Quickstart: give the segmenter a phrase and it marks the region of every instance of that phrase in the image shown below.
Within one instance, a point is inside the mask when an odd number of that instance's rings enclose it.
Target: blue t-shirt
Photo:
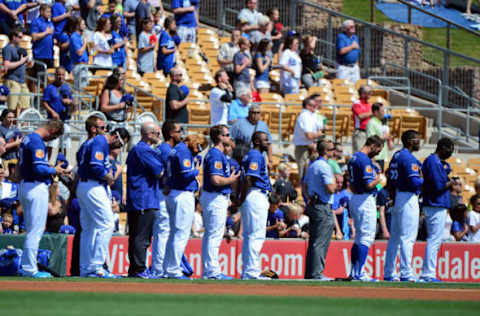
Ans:
[[[47,102],[50,107],[59,115],[61,120],[64,121],[70,119],[71,117],[67,107],[63,104],[62,99],[67,98],[72,99],[72,96],[70,88],[66,83],[60,86],[56,86],[53,82],[45,88],[43,96],[43,101]],[[51,114],[48,112],[48,118],[52,118]]]
[[[175,52],[166,55],[162,53],[162,46],[170,50],[175,48],[175,43],[173,39],[167,31],[163,31],[160,36],[159,41],[159,45],[157,57],[157,70],[163,70],[164,74],[168,74],[175,64]]]
[[[117,66],[121,67],[125,66],[126,60],[126,54],[125,47],[124,45],[115,50],[112,55],[112,62]],[[112,37],[109,42],[111,46],[121,43],[125,40],[124,39],[120,34],[115,31],[111,32]]]
[[[103,179],[107,174],[111,168],[111,165],[109,159],[109,148],[107,140],[104,135],[98,135],[95,137],[88,140],[81,146],[77,155],[77,161],[79,158],[79,163],[78,174],[81,179],[85,179],[96,180],[101,182],[105,181]]]
[[[168,163],[168,158],[173,148],[172,147],[169,143],[165,142],[164,142],[158,146],[156,148],[160,155],[160,160],[165,168],[167,167]],[[169,185],[168,180],[168,173],[164,172],[160,182],[160,189],[162,189],[166,186]]]
[[[453,234],[457,232],[464,232],[465,229],[464,224],[463,222],[453,221],[452,224],[451,229],[451,233]],[[467,236],[468,235],[464,235],[461,240],[462,241],[468,241]]]
[[[400,191],[405,192],[410,192],[414,193],[419,194],[420,192],[421,185],[415,186],[411,178],[416,177],[421,179],[420,171],[421,169],[421,164],[413,155],[408,149],[404,148],[394,154],[391,161],[389,165],[389,177],[392,182],[393,186]]]
[[[62,2],[56,1],[51,8],[51,14],[52,18],[60,16],[66,13],[66,8]],[[57,38],[63,31],[66,24],[67,18],[64,19],[58,22],[54,22],[54,28],[55,26],[54,33],[54,37]]]
[[[188,12],[180,14],[175,14],[175,19],[177,26],[191,27],[195,27],[198,25],[197,24],[194,12]],[[184,8],[192,6],[190,0],[172,0],[171,5],[171,9],[173,10],[177,8]],[[195,5],[196,10],[198,10],[198,5],[199,4]],[[198,0],[197,3],[199,2]]]
[[[203,184],[203,190],[210,192],[216,192],[224,194],[230,194],[232,191],[230,185],[221,186],[217,186],[211,183],[211,176],[216,175],[227,178],[230,176],[231,172],[229,163],[227,158],[218,148],[212,147],[208,152],[205,158],[203,166],[203,175],[204,179]]]
[[[243,105],[241,101],[238,99],[234,99],[231,103],[229,107],[228,114],[228,121],[236,120],[241,118],[245,118],[248,116],[248,112],[249,106],[247,105]]]
[[[130,211],[150,209],[158,209],[159,207],[159,177],[163,172],[164,168],[161,162],[160,152],[150,147],[147,143],[140,141],[137,145],[132,148],[129,153],[126,161],[127,169],[127,209]]]
[[[12,80],[21,83],[25,83],[26,63],[25,63],[16,68],[8,70],[4,76],[4,80]],[[11,62],[15,62],[20,60],[20,56],[18,52],[18,48],[10,43],[3,48],[2,52],[3,60],[7,60]]]
[[[389,191],[388,192],[387,188],[382,188],[378,193],[376,202],[377,206],[384,206],[385,208],[385,213],[389,213],[391,212],[391,208],[393,205],[393,201],[390,196]]]
[[[77,52],[83,45],[83,41],[82,36],[77,32],[75,32],[71,35],[70,40],[69,50],[70,52],[70,57],[73,65],[75,65],[79,63],[88,63],[88,58],[87,49],[85,49],[82,55],[78,55]]]
[[[260,72],[260,71],[257,66],[257,59],[261,58],[261,63],[264,63],[265,59],[265,55],[264,57],[261,53],[257,53],[255,56],[255,60],[254,63],[256,72],[255,79],[255,80],[260,81],[269,81],[269,77],[270,65],[266,68],[264,72]]]
[[[247,65],[239,74],[235,73],[234,76],[234,81],[239,81],[247,83],[250,83],[250,75],[249,68]],[[239,51],[234,55],[233,60],[234,67],[237,65],[242,65],[243,63],[243,59],[246,57],[250,58],[249,57],[246,53]]]
[[[36,59],[53,59],[53,34],[49,34],[39,40],[33,42],[33,57]],[[52,22],[46,20],[41,16],[32,21],[30,29],[31,33],[41,33],[46,31],[47,27],[54,29],[54,26]]]
[[[284,216],[282,211],[278,209],[276,209],[274,213],[273,213],[269,211],[268,214],[266,227],[274,225],[278,222],[284,220]],[[274,238],[278,239],[279,238],[279,234],[278,230],[274,229],[276,230],[267,231],[266,233],[266,237],[269,238]]]
[[[343,213],[336,215],[338,223],[341,228],[345,240],[350,240],[350,225],[348,224],[349,214],[348,205],[351,198],[353,194],[347,190],[343,190],[336,193],[334,193],[334,197],[332,206],[332,210],[337,210],[341,207],[343,207]]]
[[[365,153],[361,152],[356,152],[349,161],[348,166],[348,170],[349,172],[351,185],[355,194],[366,194],[376,193],[377,189],[376,188],[368,189],[367,186],[368,185],[375,180],[375,167],[369,157]]]
[[[339,34],[338,34],[336,43],[337,59],[337,63],[344,65],[353,64],[357,62],[360,54],[360,49],[356,49],[352,50],[346,54],[342,55],[339,54],[339,51],[343,48],[351,45],[354,41],[358,43],[359,43],[358,38],[355,34],[350,37],[344,33],[343,32]]]
[[[0,0],[0,3],[5,5],[8,9],[12,10],[16,10],[17,9],[22,5],[27,3],[27,1],[25,0]],[[13,26],[15,22],[9,15],[3,12],[0,12],[0,20],[6,20],[9,25]],[[23,25],[23,13],[21,13],[17,15],[18,19],[17,21],[21,24]]]
[[[68,72],[71,72],[73,65],[72,67],[72,62],[70,56],[70,50],[68,46],[66,50],[60,50],[60,65],[64,67]],[[57,37],[57,38],[59,45],[69,42],[70,42],[70,37],[67,33],[63,32]]]
[[[193,155],[184,142],[180,142],[174,147],[170,153],[168,160],[167,168],[169,180],[172,189],[184,191],[189,191],[194,192],[198,190],[198,185],[196,177],[199,173],[199,170],[195,168],[195,164]]]
[[[422,205],[435,207],[450,208],[450,190],[444,188],[449,180],[448,176],[451,171],[450,165],[446,161],[441,161],[436,154],[430,154],[425,160],[422,167],[422,172],[424,180],[423,187],[423,200]]]
[[[49,166],[47,156],[46,147],[40,135],[34,132],[25,136],[20,146],[19,155],[20,160],[19,163],[23,181],[30,182],[40,181],[48,184],[51,183],[51,176],[56,173],[55,169]]]
[[[331,168],[328,164],[325,158],[321,157],[311,163],[308,168],[305,177],[305,183],[307,184],[308,192],[309,196],[317,195],[321,202],[331,204],[333,204],[333,194],[329,193],[326,188],[326,185],[335,183],[333,172]]]
[[[251,149],[247,154],[242,161],[242,166],[245,171],[245,175],[253,178],[252,187],[258,189],[267,191],[271,191],[271,187],[266,160],[262,153],[256,149]]]

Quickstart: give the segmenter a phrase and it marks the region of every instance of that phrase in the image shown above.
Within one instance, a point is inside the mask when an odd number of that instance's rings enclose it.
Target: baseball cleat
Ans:
[[[94,272],[87,274],[87,277],[94,278],[115,279],[120,278],[119,276],[115,275],[110,272],[106,270],[99,270],[101,271]]]
[[[52,278],[52,275],[48,272],[41,271],[37,271],[37,272],[30,276],[33,278]]]
[[[400,278],[400,282],[408,282],[415,283],[419,281],[415,278],[416,277],[411,276],[413,277],[402,277]]]
[[[133,278],[150,279],[151,279],[151,274],[147,271],[149,270],[144,270],[143,272],[137,273],[130,276],[129,277]]]
[[[221,274],[214,276],[206,277],[206,279],[213,280],[234,280],[234,278],[223,274]]]
[[[307,281],[311,281],[326,282],[334,281],[334,279],[326,276],[325,275],[321,275],[320,277],[309,279],[307,279]]]
[[[169,276],[168,279],[186,280],[192,280],[192,279],[184,275],[180,275],[182,276]]]
[[[396,276],[392,277],[384,277],[383,280],[387,282],[399,282],[400,280],[400,278]]]
[[[352,281],[357,282],[378,282],[378,280],[374,278],[372,278],[365,274],[366,275],[357,276],[352,278]]]
[[[439,283],[444,281],[437,279],[433,277],[422,277],[417,281],[420,283]]]

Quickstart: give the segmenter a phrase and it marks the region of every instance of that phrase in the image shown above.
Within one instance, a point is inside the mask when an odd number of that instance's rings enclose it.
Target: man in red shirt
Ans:
[[[360,150],[366,141],[366,127],[369,121],[372,114],[371,107],[372,106],[368,101],[369,97],[371,94],[371,89],[368,85],[364,85],[359,88],[358,92],[359,96],[359,100],[355,101],[352,106],[353,119],[354,125],[354,132],[352,138],[352,154]]]

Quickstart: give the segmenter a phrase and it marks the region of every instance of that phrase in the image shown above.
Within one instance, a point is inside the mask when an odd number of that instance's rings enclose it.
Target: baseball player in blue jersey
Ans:
[[[242,167],[245,171],[245,177],[242,184],[240,200],[240,207],[243,230],[242,261],[243,265],[242,275],[242,279],[261,279],[260,253],[266,234],[266,225],[269,205],[268,200],[268,196],[271,190],[271,184],[269,178],[267,162],[264,153],[268,152],[269,144],[268,134],[258,131],[252,135],[252,141],[253,147],[244,158],[242,162]]]
[[[169,189],[167,172],[164,172],[159,184],[160,189],[158,193],[159,206],[158,210],[154,212],[153,239],[152,240],[152,264],[150,270],[150,274],[156,277],[164,276],[164,262],[166,246],[170,231],[169,214],[166,202],[166,197],[163,191]],[[156,148],[160,155],[160,160],[165,169],[168,162],[168,157],[172,149],[181,141],[182,133],[180,126],[172,120],[166,120],[162,126],[162,134],[165,141]]]
[[[228,127],[224,125],[215,125],[210,130],[210,138],[214,145],[208,152],[205,158],[203,168],[204,181],[200,197],[200,202],[202,209],[202,213],[205,230],[202,241],[202,257],[203,271],[202,275],[204,279],[230,280],[232,278],[221,273],[218,257],[220,244],[222,240],[224,233],[228,206],[230,201],[229,196],[232,191],[231,186],[240,176],[239,169],[231,172],[229,162],[224,152],[224,145],[230,143],[230,138]]]
[[[184,141],[177,144],[171,152],[168,158],[167,170],[168,174],[168,181],[171,189],[167,197],[167,204],[170,214],[170,233],[167,243],[164,267],[166,277],[180,279],[189,279],[183,274],[181,266],[182,257],[190,235],[191,228],[193,223],[195,206],[195,193],[198,189],[198,185],[197,177],[199,173],[199,166],[196,166],[194,158],[200,151],[201,143],[205,142],[203,135],[189,135]]]
[[[150,274],[146,266],[146,254],[149,246],[153,231],[155,213],[159,210],[160,201],[159,200],[159,182],[164,170],[161,160],[160,152],[150,147],[159,142],[160,132],[159,126],[152,122],[147,122],[141,125],[141,141],[131,149],[126,160],[127,170],[127,202],[129,233],[129,246],[128,251],[130,264],[128,274],[130,277],[134,277],[148,279],[157,277]]]
[[[423,266],[419,282],[440,282],[436,277],[437,254],[442,240],[448,208],[450,208],[450,189],[455,182],[448,177],[451,170],[450,165],[445,161],[452,155],[454,148],[454,142],[449,138],[442,138],[437,143],[436,151],[429,156],[424,162],[422,168],[422,172],[424,180],[423,187],[423,199],[422,208],[424,215],[427,228],[427,243],[425,251]]]
[[[66,170],[59,165],[54,168],[48,165],[46,150],[45,141],[50,141],[62,135],[64,131],[62,122],[58,120],[50,120],[32,133],[25,136],[20,146],[19,153],[19,165],[22,178],[19,188],[19,199],[24,211],[24,218],[26,233],[21,264],[23,276],[38,278],[46,278],[51,277],[51,273],[38,271],[37,264],[37,254],[40,240],[43,234],[45,228],[48,210],[49,186],[52,181],[52,176],[65,174]]]
[[[376,135],[368,138],[365,144],[360,150],[353,155],[348,164],[348,168],[351,185],[351,189],[353,194],[349,202],[349,209],[351,212],[356,233],[353,245],[351,251],[351,272],[350,276],[353,281],[376,282],[377,280],[366,275],[363,269],[365,263],[368,255],[369,247],[373,244],[376,231],[376,197],[377,191],[376,187],[380,180],[378,174],[378,170],[371,160],[382,150],[384,143],[382,139]]]
[[[416,279],[412,271],[411,264],[414,243],[415,243],[418,231],[419,215],[419,201],[418,197],[423,183],[423,178],[421,168],[421,164],[411,153],[419,150],[420,140],[417,132],[413,130],[407,130],[402,134],[401,138],[404,148],[396,152],[393,156],[389,166],[389,170],[387,176],[389,181],[388,185],[391,189],[394,202],[391,212],[391,224],[390,237],[388,241],[384,267],[384,281],[393,281],[416,282]],[[395,273],[395,267],[398,249],[400,246],[400,279]]]
[[[76,195],[78,199],[81,210],[80,215],[80,222],[82,229],[80,244],[80,276],[107,278],[115,278],[115,276],[102,267],[108,255],[108,246],[114,227],[113,213],[111,207],[111,202],[109,185],[113,180],[113,175],[109,161],[109,147],[113,148],[117,148],[121,147],[129,141],[130,137],[128,131],[124,128],[118,128],[107,135],[98,135],[93,138],[86,141],[79,150],[83,150],[79,156],[78,167],[78,173],[79,181],[76,190]]]

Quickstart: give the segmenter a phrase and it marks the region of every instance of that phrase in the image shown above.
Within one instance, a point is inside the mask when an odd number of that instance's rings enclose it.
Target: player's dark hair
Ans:
[[[103,120],[101,117],[94,115],[90,116],[89,116],[85,122],[85,129],[89,136],[91,135],[91,128],[97,126],[97,121],[100,120],[104,121]]]
[[[252,135],[251,142],[253,145],[257,144],[260,140],[261,133],[262,134],[268,135],[265,132],[261,131],[257,131]]]
[[[45,3],[41,4],[39,7],[39,11],[43,11],[42,12],[51,7],[49,6],[51,5],[49,5]]]
[[[448,150],[452,150],[453,152],[454,147],[454,143],[451,139],[447,137],[444,137],[439,140],[438,139],[437,146],[437,150],[443,149]]]
[[[320,140],[319,140],[316,145],[318,154],[321,156],[325,156],[325,155],[327,152],[329,145],[329,144],[328,140],[324,139]]]
[[[130,139],[130,134],[127,129],[122,127],[119,127],[110,132],[110,135],[114,135],[118,134],[122,139],[125,142],[123,143],[128,143]]]
[[[473,206],[477,201],[478,200],[480,199],[480,194],[477,194],[473,195],[470,199],[470,203],[472,206],[473,209]]]
[[[16,111],[11,109],[4,109],[1,114],[0,116],[0,120],[2,120],[6,118],[8,114],[13,113],[16,117]]]
[[[170,135],[173,130],[175,130],[176,126],[177,123],[175,121],[171,120],[167,120],[163,123],[162,128],[162,135],[165,141],[168,141],[171,137],[171,135]]]
[[[375,112],[379,111],[383,106],[383,104],[381,103],[374,103],[372,106],[372,113]]]
[[[210,128],[209,134],[210,138],[214,145],[217,145],[220,141],[220,135],[221,137],[224,133],[224,130],[227,129],[228,131],[228,127],[226,125],[220,124],[218,125],[216,125]]]
[[[64,133],[64,125],[62,121],[57,119],[51,119],[49,120],[42,126],[49,130],[52,129],[54,130],[56,135],[59,136],[63,135]]]
[[[401,140],[404,147],[408,147],[410,146],[410,142],[418,136],[418,132],[414,130],[408,130],[403,133],[402,132]]]
[[[458,204],[450,210],[450,215],[453,221],[456,221],[461,223],[464,222],[465,218],[465,213],[468,209],[468,207],[464,204]]]
[[[279,195],[274,193],[272,193],[269,197],[268,201],[269,201],[270,204],[279,204],[281,201],[281,199]]]
[[[369,146],[374,145],[378,147],[382,146],[384,143],[384,142],[378,135],[374,135],[369,137],[368,137],[366,141],[365,146]]]

